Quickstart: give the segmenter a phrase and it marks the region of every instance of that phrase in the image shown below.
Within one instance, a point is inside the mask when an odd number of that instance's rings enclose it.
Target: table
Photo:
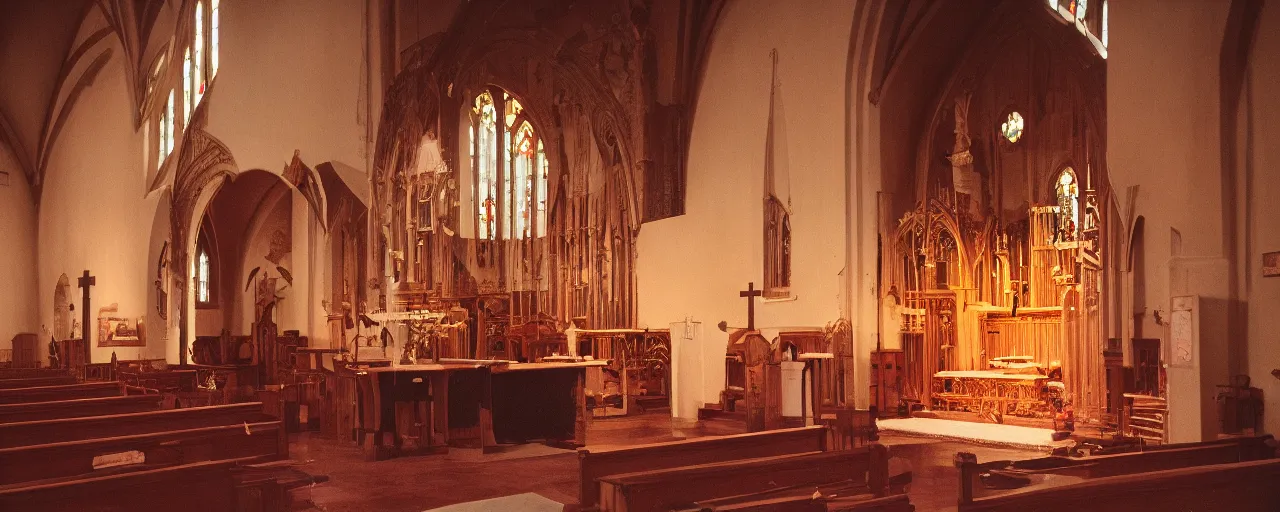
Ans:
[[[437,363],[404,365],[361,369],[354,372],[358,388],[358,437],[372,459],[379,460],[405,453],[444,453],[450,445],[478,447],[487,453],[495,451],[500,443],[520,443],[541,438],[552,445],[585,446],[587,413],[584,387],[587,368],[606,366],[606,361],[519,363],[504,361],[442,359]]]
[[[986,370],[969,370],[965,371],[940,371],[934,374],[933,385],[933,406],[949,411],[954,405],[959,409],[982,413],[996,408],[1002,414],[1029,416],[1045,411],[1046,402],[1040,394],[1048,376],[1034,373],[1016,373]]]

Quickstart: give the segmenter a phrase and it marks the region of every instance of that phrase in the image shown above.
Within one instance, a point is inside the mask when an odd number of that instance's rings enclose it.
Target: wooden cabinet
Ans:
[[[11,367],[16,368],[35,368],[40,366],[40,353],[38,349],[38,342],[37,335],[32,333],[18,333],[12,340],[12,346],[13,350],[12,354]]]
[[[870,380],[872,403],[878,410],[881,416],[896,415],[901,398],[902,376],[902,367],[904,360],[904,354],[902,350],[882,350],[871,352],[871,371]]]

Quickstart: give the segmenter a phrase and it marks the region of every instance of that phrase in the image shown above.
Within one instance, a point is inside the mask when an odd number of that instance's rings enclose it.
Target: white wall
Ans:
[[[221,3],[222,56],[209,113],[208,131],[229,147],[240,170],[261,169],[280,174],[296,148],[310,166],[329,161],[337,161],[364,170],[364,121],[370,118],[377,122],[381,100],[375,96],[373,117],[365,115],[363,45],[362,20],[365,2],[344,0],[291,0],[266,2],[229,1]]]
[[[737,295],[750,282],[763,287],[763,213],[765,142],[768,122],[771,72],[770,50],[777,48],[783,137],[776,138],[776,147],[788,172],[792,211],[792,300],[756,304],[756,326],[822,326],[840,317],[840,272],[844,264],[845,210],[845,106],[846,64],[854,2],[832,1],[795,3],[746,0],[730,3],[720,21],[710,51],[694,119],[688,162],[686,215],[645,224],[639,232],[637,265],[639,325],[658,329],[688,318],[701,322],[706,342],[723,346],[728,337],[714,326],[723,319],[733,326],[746,326],[746,302]],[[703,365],[723,365],[717,356]]]
[[[1245,219],[1240,228],[1245,237],[1242,254],[1248,309],[1248,372],[1252,379],[1252,385],[1263,390],[1265,431],[1274,434],[1280,433],[1280,380],[1271,375],[1271,370],[1280,369],[1280,315],[1276,312],[1280,304],[1280,277],[1263,278],[1261,271],[1261,253],[1280,251],[1280,231],[1275,228],[1275,219],[1280,218],[1275,207],[1280,200],[1280,172],[1275,171],[1280,164],[1280,100],[1273,92],[1280,84],[1280,5],[1272,3],[1264,6],[1250,62],[1248,82],[1241,104],[1241,125],[1240,134],[1242,178],[1237,182],[1243,191],[1237,209]]]
[[[152,228],[159,198],[147,198],[143,170],[143,136],[133,126],[132,104],[125,80],[123,53],[117,42],[112,42],[113,56],[90,86],[81,93],[50,153],[38,220],[39,304],[51,304],[40,309],[41,323],[51,326],[53,293],[58,275],[65,273],[72,279],[72,297],[76,298],[75,318],[81,318],[80,293],[75,280],[86,269],[98,278],[91,291],[90,324],[95,323],[99,308],[117,302],[119,316],[144,317],[149,310],[147,289],[152,281],[148,263]],[[114,349],[121,358],[163,354],[163,347],[150,339],[146,350],[97,348],[95,324],[85,329],[93,339],[93,361],[107,361]]]
[[[13,335],[23,332],[40,333],[39,304],[37,289],[36,258],[36,208],[25,177],[12,151],[7,145],[0,143],[0,171],[8,172],[8,186],[0,186],[0,263],[0,322],[0,348],[10,348]],[[52,288],[47,307],[52,315]]]
[[[639,324],[659,328],[690,316],[711,326],[722,320],[740,326],[746,323],[745,301],[737,295],[750,282],[763,287],[763,211],[765,142],[768,119],[771,69],[770,50],[777,47],[781,102],[785,105],[785,146],[776,148],[787,157],[792,202],[793,254],[792,293],[796,300],[763,304],[757,306],[757,326],[823,325],[839,317],[839,273],[843,265],[844,209],[844,103],[846,56],[854,3],[844,1],[789,3],[750,0],[730,4],[720,22],[710,52],[693,126],[688,165],[687,214],[643,225],[638,240]]]

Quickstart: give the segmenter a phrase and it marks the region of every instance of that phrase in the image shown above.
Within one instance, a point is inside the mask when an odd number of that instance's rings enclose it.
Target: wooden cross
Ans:
[[[82,331],[81,336],[84,349],[84,361],[86,364],[91,362],[91,340],[89,319],[90,303],[90,287],[96,285],[96,277],[90,275],[89,271],[85,270],[82,276],[78,278],[78,287],[83,288],[82,303]]]
[[[754,304],[755,297],[762,296],[762,291],[754,289],[754,282],[749,282],[748,290],[740,292],[740,297],[746,298],[748,302],[748,321],[747,330],[751,331],[755,330],[754,321]]]

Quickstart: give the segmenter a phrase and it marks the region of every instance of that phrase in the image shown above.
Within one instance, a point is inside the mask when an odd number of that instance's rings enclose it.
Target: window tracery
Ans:
[[[1011,143],[1016,143],[1021,137],[1025,127],[1025,120],[1019,112],[1013,111],[1008,115],[1006,119],[1002,124],[1000,129],[1003,137]]]
[[[499,104],[497,90],[481,92],[476,98],[471,113],[470,137],[472,165],[475,175],[474,203],[477,217],[476,238],[483,240],[540,238],[546,234],[547,186],[549,167],[544,146],[518,99],[503,91]],[[499,132],[497,114],[500,109],[503,113],[502,128]],[[498,166],[500,154],[503,166]]]

